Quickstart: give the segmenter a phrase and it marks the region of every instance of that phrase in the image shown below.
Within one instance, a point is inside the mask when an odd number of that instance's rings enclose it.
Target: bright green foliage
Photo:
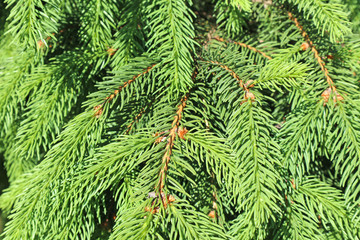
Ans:
[[[251,2],[248,0],[227,0],[225,1],[217,1],[215,8],[217,15],[217,22],[220,27],[224,28],[230,36],[235,36],[241,33],[246,23],[246,14],[251,11]]]
[[[103,50],[110,47],[111,42],[112,38],[112,33],[117,29],[114,16],[114,12],[118,12],[118,7],[116,1],[112,0],[91,0],[89,1],[80,1],[79,6],[81,10],[80,21],[81,25],[80,30],[81,35],[90,37],[83,38],[84,44],[88,44],[92,45],[94,49],[99,48]]]
[[[168,80],[163,83],[170,86],[169,91],[174,93],[174,97],[178,96],[179,90],[183,95],[193,83],[191,78],[193,65],[193,61],[191,52],[195,51],[194,47],[195,43],[193,39],[195,36],[192,21],[192,17],[190,9],[186,6],[191,4],[191,1],[177,0],[161,0],[159,1],[154,1],[153,5],[149,6],[146,12],[149,18],[149,24],[151,28],[150,33],[151,38],[148,40],[149,51],[155,52],[155,55],[161,58],[161,62],[164,66],[162,77]]]
[[[334,3],[327,3],[321,0],[309,0],[305,1],[299,0],[287,0],[288,3],[296,4],[296,6],[303,14],[304,18],[308,19],[313,21],[314,25],[318,28],[318,32],[323,36],[326,30],[328,31],[330,40],[335,43],[337,40],[342,39],[344,35],[350,32],[349,26],[348,28],[349,23],[347,19],[347,15],[344,11],[344,6],[340,4]]]
[[[360,107],[359,72],[360,68],[359,11],[358,1],[342,0],[252,0],[156,0],[63,0],[8,0],[0,2],[0,158],[11,185],[0,196],[0,209],[9,215],[2,237],[6,240],[33,239],[210,239],[360,239]]]
[[[57,32],[57,24],[59,17],[59,11],[56,6],[60,2],[57,0],[50,1],[32,0],[31,1],[25,0],[8,0],[4,2],[7,3],[7,7],[12,7],[9,15],[8,20],[12,20],[11,21],[8,26],[8,32],[12,33],[16,43],[22,43],[27,45],[31,48],[39,48],[42,44],[46,45],[46,38],[53,35],[50,33]]]

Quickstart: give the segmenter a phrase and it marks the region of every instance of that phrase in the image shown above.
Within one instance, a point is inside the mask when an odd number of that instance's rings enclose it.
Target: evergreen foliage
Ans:
[[[360,48],[359,33],[360,27],[359,2],[355,0],[204,0],[121,0],[45,0],[0,0],[0,160],[5,168],[10,185],[0,196],[0,209],[9,216],[2,237],[6,240],[33,239],[308,239],[360,239],[360,92],[359,88]]]

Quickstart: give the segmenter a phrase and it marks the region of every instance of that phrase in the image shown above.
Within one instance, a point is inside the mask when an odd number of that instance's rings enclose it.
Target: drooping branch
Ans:
[[[158,184],[156,187],[161,196],[163,194],[163,190],[165,183],[165,179],[168,168],[168,165],[170,160],[175,139],[178,133],[180,137],[182,136],[183,138],[184,133],[181,133],[178,128],[180,124],[180,119],[181,121],[183,111],[186,105],[186,102],[189,96],[189,94],[188,94],[181,99],[181,103],[178,105],[178,109],[172,123],[172,127],[169,132],[168,142],[167,143],[165,148],[165,152],[163,156],[162,161],[163,166],[160,171],[159,176],[159,180]],[[164,203],[164,198],[163,200],[164,205],[165,207],[166,203]],[[180,130],[182,131],[186,131],[185,128],[184,130]]]
[[[165,184],[166,176],[168,168],[172,153],[172,151],[177,134],[181,139],[185,139],[184,136],[189,131],[185,128],[183,129],[181,128],[179,129],[180,122],[182,117],[182,114],[186,105],[187,100],[188,100],[191,89],[190,89],[185,96],[181,99],[180,103],[177,108],[178,108],[173,120],[171,129],[165,132],[169,132],[167,143],[165,148],[165,152],[162,158],[162,167],[159,173],[159,180],[156,186],[155,185],[155,190],[160,194],[163,205],[166,209],[167,202],[171,202],[174,200],[172,195],[166,196],[163,191]],[[193,72],[192,79],[194,82],[196,78],[198,73],[196,70]],[[163,139],[162,137],[159,138]]]

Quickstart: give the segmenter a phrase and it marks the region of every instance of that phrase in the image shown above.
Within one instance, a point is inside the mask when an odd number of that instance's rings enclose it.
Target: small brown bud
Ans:
[[[216,214],[214,210],[210,211],[211,212],[207,215],[211,218],[215,218],[216,216]]]
[[[156,139],[155,142],[157,144],[158,144],[165,141],[166,139],[166,137],[160,137]]]
[[[249,80],[245,83],[245,87],[247,88],[251,88],[254,87],[254,84],[251,84],[255,81],[253,80]]]
[[[291,179],[291,184],[294,189],[296,189],[296,187],[294,179]]]
[[[107,51],[110,56],[112,56],[116,53],[117,49],[109,48]]]
[[[38,48],[41,49],[45,47],[45,43],[41,40],[38,40],[37,43]]]
[[[112,100],[115,96],[115,94],[112,94],[109,96],[105,98],[108,99]]]
[[[245,99],[249,99],[249,97],[252,101],[253,100],[255,99],[255,95],[254,94],[250,92],[246,92],[245,95]]]
[[[168,195],[168,200],[170,203],[175,201],[176,200],[174,196],[170,195]]]
[[[185,128],[180,127],[178,130],[178,135],[180,138],[185,140],[184,135],[185,137],[185,134],[189,131]]]
[[[325,103],[327,103],[330,96],[332,90],[330,89],[332,88],[327,88],[321,95],[323,98]]]
[[[321,95],[323,97],[324,101],[324,105],[328,102],[330,95],[331,94],[333,90],[331,88],[327,88]],[[335,95],[333,98],[334,102],[345,100],[344,99],[336,90],[334,91]]]
[[[305,42],[301,44],[301,48],[304,52],[305,51],[311,46],[306,42]]]
[[[152,212],[152,214],[154,214],[158,213],[160,208],[159,207],[155,207]]]
[[[101,115],[103,111],[102,104],[99,105],[95,107],[94,108],[95,114],[93,115],[97,118],[99,118]]]
[[[337,99],[339,101],[345,100],[344,99],[340,94],[336,92],[336,99],[334,96],[334,100],[336,103]]]

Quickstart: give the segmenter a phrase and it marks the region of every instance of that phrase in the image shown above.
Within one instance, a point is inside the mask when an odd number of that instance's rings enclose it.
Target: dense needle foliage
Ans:
[[[4,240],[52,239],[192,239],[360,239],[360,53],[360,3],[356,0],[85,0],[0,0],[0,158],[10,185],[0,196],[0,209],[7,214],[7,222],[2,236]]]

